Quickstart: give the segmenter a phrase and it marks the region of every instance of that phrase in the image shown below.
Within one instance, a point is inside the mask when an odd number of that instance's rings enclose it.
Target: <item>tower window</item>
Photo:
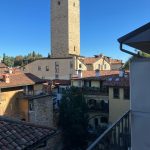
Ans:
[[[41,71],[41,66],[38,66],[38,71]]]
[[[49,66],[46,66],[46,71],[49,71]]]
[[[59,6],[61,4],[59,0],[58,3]]]
[[[79,64],[79,68],[82,68],[82,64]]]
[[[74,50],[75,52],[76,48],[74,45]]]
[[[74,8],[75,6],[75,1],[73,4]]]

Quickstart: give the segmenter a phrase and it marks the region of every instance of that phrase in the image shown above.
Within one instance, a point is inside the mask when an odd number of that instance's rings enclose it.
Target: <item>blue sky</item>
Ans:
[[[117,41],[118,38],[140,26],[150,21],[150,10],[149,8],[150,4],[150,0],[81,0],[81,55],[87,56],[91,56],[95,54],[102,53],[105,55],[121,59],[126,60],[129,56],[119,51],[119,45]],[[50,0],[0,0],[0,55],[4,54],[13,56],[18,55],[24,55],[34,50],[46,56],[50,50]]]

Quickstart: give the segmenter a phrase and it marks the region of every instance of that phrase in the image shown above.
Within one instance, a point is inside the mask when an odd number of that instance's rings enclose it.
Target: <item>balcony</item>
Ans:
[[[130,115],[130,111],[129,111],[123,115],[119,120],[110,127],[94,141],[87,149],[88,150],[129,150],[131,147],[131,137],[130,120],[131,120]]]
[[[97,95],[108,96],[108,91],[105,89],[103,89],[95,87],[83,87],[78,89],[80,90],[84,93],[82,94],[91,95]]]
[[[88,110],[91,112],[96,112],[109,113],[109,104],[104,102],[102,99],[100,102],[98,102],[95,100],[91,101],[93,100],[89,100],[88,103]]]

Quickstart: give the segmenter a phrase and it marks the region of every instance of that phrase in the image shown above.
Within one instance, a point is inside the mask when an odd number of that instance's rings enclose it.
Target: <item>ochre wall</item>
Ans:
[[[102,58],[100,59],[93,64],[93,70],[100,69],[98,70],[111,70],[110,64],[107,62]],[[103,65],[102,69],[101,67],[99,68],[99,64],[102,65]],[[104,65],[106,65],[106,68],[104,68]]]
[[[24,92],[21,90],[17,90],[15,91],[1,92],[0,95],[1,98],[0,103],[0,115],[4,116],[2,115],[4,115],[12,117],[17,117],[19,115],[18,112],[18,105],[19,107],[18,101],[20,100],[16,99]]]
[[[130,100],[125,100],[124,97],[124,93],[123,88],[120,88],[120,98],[118,99],[114,99],[113,94],[113,88],[109,88],[109,121],[110,123],[114,123],[118,119],[126,112],[129,110],[130,106]]]

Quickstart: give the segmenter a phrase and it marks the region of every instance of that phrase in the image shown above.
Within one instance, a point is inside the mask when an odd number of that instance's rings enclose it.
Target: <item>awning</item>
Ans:
[[[132,47],[142,51],[150,54],[150,22],[145,25],[135,30],[120,38],[118,40],[120,44],[125,44]]]

